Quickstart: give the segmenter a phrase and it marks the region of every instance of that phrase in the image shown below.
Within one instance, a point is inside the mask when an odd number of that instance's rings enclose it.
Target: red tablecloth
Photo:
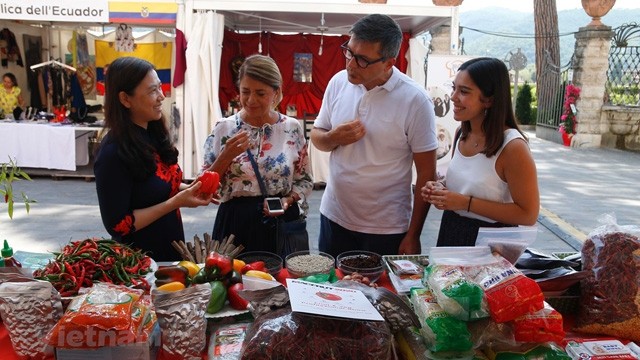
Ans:
[[[15,352],[10,341],[9,335],[7,330],[4,325],[4,323],[0,322],[0,349],[2,349],[2,358],[8,360],[19,359],[19,356]]]

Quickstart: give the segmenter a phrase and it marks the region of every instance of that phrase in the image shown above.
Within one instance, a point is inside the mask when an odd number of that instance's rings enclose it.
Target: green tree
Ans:
[[[532,89],[528,82],[525,82],[523,86],[519,90],[516,100],[515,114],[518,121],[523,125],[532,125],[534,121],[531,105],[532,101]]]

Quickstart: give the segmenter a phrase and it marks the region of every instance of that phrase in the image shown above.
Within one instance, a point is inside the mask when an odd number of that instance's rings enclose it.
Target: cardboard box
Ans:
[[[161,343],[160,332],[160,326],[156,323],[154,329],[147,342],[130,344],[117,346],[102,347],[97,349],[71,349],[55,348],[55,356],[57,360],[123,360],[128,359],[151,360],[155,360]]]

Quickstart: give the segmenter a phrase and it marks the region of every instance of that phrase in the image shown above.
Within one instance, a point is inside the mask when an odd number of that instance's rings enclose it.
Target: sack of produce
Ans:
[[[439,305],[450,315],[460,320],[470,321],[488,317],[487,305],[482,287],[476,283],[465,273],[465,269],[471,269],[483,265],[483,258],[490,262],[494,261],[488,247],[444,247],[432,248],[430,254],[431,264],[424,270],[424,281],[433,292]]]
[[[290,307],[285,307],[260,316],[255,320],[245,338],[240,359],[252,360],[271,359],[304,359],[308,360],[323,359],[345,360],[358,359],[390,359],[392,354],[392,342],[393,338],[389,327],[385,322],[363,321],[315,316],[292,312]]]
[[[152,298],[161,331],[161,358],[166,360],[175,359],[200,359],[206,345],[206,337],[207,321],[205,314],[211,293],[211,284],[203,283],[179,291],[169,292],[158,290],[152,290]]]
[[[434,352],[449,351],[469,351],[472,347],[471,336],[467,328],[467,323],[461,320],[457,319],[445,312],[437,302],[435,297],[430,289],[423,288],[421,289],[415,288],[411,290],[411,302],[416,313],[420,321],[420,333],[424,338],[429,350]]]
[[[124,286],[104,283],[97,283],[87,293],[74,298],[63,316],[48,334],[46,339],[49,344],[58,348],[68,349],[77,348],[97,348],[105,346],[116,346],[146,341],[146,337],[141,340],[140,335],[149,309],[148,305],[138,304],[143,292],[142,290],[129,288]]]
[[[515,340],[521,342],[554,342],[559,343],[564,339],[565,335],[563,327],[563,320],[562,315],[545,302],[543,309],[517,318],[513,321],[513,327]]]
[[[287,290],[281,286],[257,290],[244,290],[239,294],[250,302],[252,311],[256,319],[247,333],[242,349],[241,359],[258,360],[263,359],[389,359],[392,354],[393,331],[419,325],[417,317],[407,303],[387,289],[368,286],[353,280],[340,280],[331,286],[361,291],[385,320],[384,322],[376,321],[368,321],[313,315],[292,311],[289,305]]]
[[[12,346],[18,356],[25,359],[47,359],[53,357],[53,348],[46,343],[44,337],[55,325],[62,315],[62,307],[60,295],[49,282],[38,282],[26,279],[13,279],[17,282],[3,282],[4,277],[0,275],[0,315],[10,337]]]
[[[483,288],[488,306],[490,315],[492,319],[499,323],[513,320],[518,317],[529,313],[541,310],[544,305],[544,296],[539,286],[534,280],[527,277],[511,263],[507,260],[499,255],[494,255],[494,261],[483,266],[474,268],[475,273],[472,275],[468,269],[467,274],[477,283]]]
[[[583,246],[582,251],[583,270],[591,272],[589,276],[581,281],[581,300],[575,330],[587,333],[610,335],[640,342],[640,282],[640,227],[631,225],[624,226],[618,225],[614,215],[606,214],[599,219],[603,225],[593,230],[589,235]]]

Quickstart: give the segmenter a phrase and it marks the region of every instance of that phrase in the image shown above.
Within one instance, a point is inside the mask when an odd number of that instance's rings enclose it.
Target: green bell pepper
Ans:
[[[211,289],[211,293],[209,301],[206,312],[210,314],[214,314],[218,312],[223,308],[225,303],[227,299],[227,289],[221,281],[210,281]]]

